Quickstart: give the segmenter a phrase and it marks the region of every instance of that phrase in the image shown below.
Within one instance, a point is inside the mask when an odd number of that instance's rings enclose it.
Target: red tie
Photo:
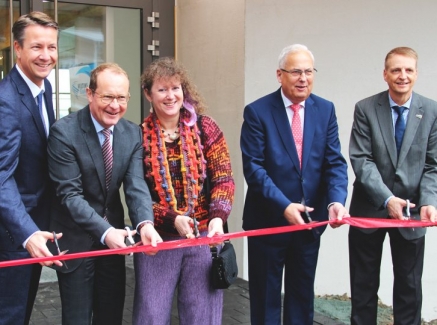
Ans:
[[[291,108],[294,112],[292,120],[292,132],[298,156],[300,165],[300,168],[302,165],[302,153],[303,135],[302,126],[300,117],[299,112],[301,105],[299,104],[293,104],[292,103]]]

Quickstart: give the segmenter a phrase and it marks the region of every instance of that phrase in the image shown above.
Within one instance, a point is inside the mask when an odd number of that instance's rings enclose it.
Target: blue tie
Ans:
[[[395,137],[396,145],[398,156],[401,148],[403,136],[405,131],[406,125],[403,115],[403,112],[408,108],[401,106],[393,106],[398,115],[395,125]]]
[[[47,127],[44,119],[43,110],[42,99],[43,101],[43,95],[44,91],[42,91],[38,94],[37,99],[39,111],[46,134],[47,136]]]

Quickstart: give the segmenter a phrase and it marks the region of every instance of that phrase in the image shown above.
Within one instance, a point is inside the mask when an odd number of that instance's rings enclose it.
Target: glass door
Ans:
[[[11,26],[19,16],[33,11],[44,11],[58,21],[60,28],[59,53],[59,62],[49,78],[53,86],[57,119],[81,108],[86,104],[84,90],[88,83],[90,69],[103,62],[116,62],[127,71],[130,78],[131,99],[125,117],[138,124],[149,110],[142,96],[139,79],[142,71],[155,58],[175,55],[175,33],[174,12],[175,0],[80,0],[67,2],[60,0],[0,0],[0,80],[6,76],[14,64]]]
[[[174,0],[81,0],[72,2],[31,0],[31,9],[43,11],[58,20],[60,28],[59,51],[59,58],[57,67],[49,77],[52,82],[58,118],[83,108],[87,104],[85,89],[89,82],[89,76],[92,69],[103,62],[114,62],[120,65],[129,75],[131,96],[125,118],[139,124],[148,110],[143,97],[140,86],[140,76],[144,67],[157,57],[162,56],[174,56]]]
[[[59,118],[87,106],[87,101],[85,89],[88,85],[90,73],[96,66],[104,62],[116,62],[128,73],[131,83],[131,99],[125,117],[136,123],[140,122],[141,93],[139,83],[141,71],[141,18],[139,9],[119,8],[104,6],[67,3],[58,3],[58,21],[60,28],[58,68],[59,68]],[[54,18],[53,3],[45,2],[43,10]],[[51,81],[55,85],[55,70],[50,77]]]

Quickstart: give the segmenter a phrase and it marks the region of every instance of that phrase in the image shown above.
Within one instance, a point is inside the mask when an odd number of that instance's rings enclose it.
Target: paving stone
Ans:
[[[61,325],[61,305],[57,281],[50,281],[48,282],[41,282],[39,288],[32,314],[30,325]],[[250,299],[248,289],[248,282],[242,279],[237,279],[235,283],[228,289],[224,290],[223,325],[250,325]],[[135,286],[133,265],[131,257],[127,257],[126,278],[126,294],[123,318],[123,325],[132,325],[132,311],[134,290]],[[317,313],[314,318],[314,325],[344,325],[346,324],[328,318]],[[179,325],[176,298],[173,302],[171,316],[171,325]]]

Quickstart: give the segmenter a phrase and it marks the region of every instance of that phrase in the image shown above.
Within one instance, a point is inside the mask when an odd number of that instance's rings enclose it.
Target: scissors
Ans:
[[[409,220],[413,220],[411,219],[410,206],[410,202],[407,198],[406,202],[407,206],[406,204],[406,219]],[[413,231],[416,229],[412,228]]]
[[[193,215],[193,221],[194,225],[193,234],[195,235],[196,239],[199,235],[198,225],[197,225],[198,223],[195,217]]]
[[[52,232],[53,236],[53,240],[54,242],[59,256],[64,255],[69,251],[67,250],[65,250],[61,252],[60,249],[58,241],[56,235],[55,231]],[[65,261],[63,261],[63,265],[64,265],[67,270],[68,268],[68,267]]]
[[[305,201],[305,199],[306,198],[302,197],[301,203],[304,207],[304,211],[301,215],[305,222],[305,223],[309,223],[313,222],[308,211]]]
[[[127,232],[128,236],[126,237],[130,245],[133,246],[135,244],[134,240],[132,236],[132,232],[130,228],[127,226],[126,225],[125,229]],[[129,256],[133,256],[133,255],[132,251],[129,255]]]

